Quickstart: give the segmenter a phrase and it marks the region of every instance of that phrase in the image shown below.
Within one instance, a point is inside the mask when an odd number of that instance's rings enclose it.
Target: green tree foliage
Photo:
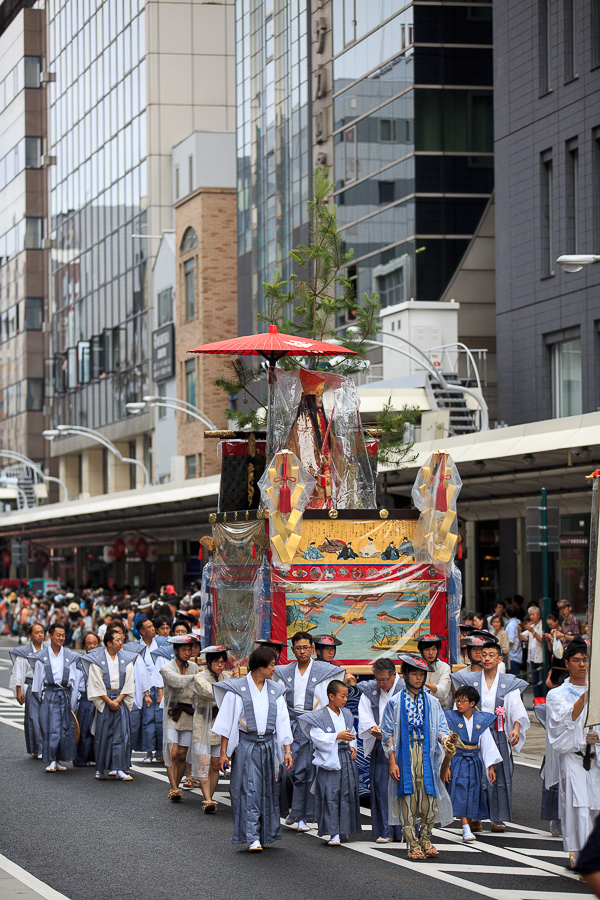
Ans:
[[[272,282],[264,282],[265,312],[258,317],[269,325],[276,325],[278,331],[323,341],[334,339],[342,346],[354,350],[356,355],[331,358],[314,357],[307,361],[294,357],[283,357],[278,364],[289,370],[305,365],[348,376],[358,372],[364,367],[369,344],[381,330],[379,298],[376,293],[357,295],[355,281],[346,274],[353,259],[353,250],[346,249],[337,224],[337,207],[328,202],[334,186],[328,177],[327,167],[315,169],[313,185],[313,200],[308,202],[310,244],[297,246],[289,254],[298,269],[286,280],[282,279],[280,271],[275,270]],[[250,388],[263,374],[260,368],[247,367],[240,358],[230,364],[229,375],[216,380],[215,384],[230,396],[243,394],[243,402],[249,397],[257,404],[258,409],[226,411],[226,415],[240,428],[250,427],[256,429],[264,427],[266,411]],[[380,441],[379,464],[397,466],[408,454],[412,445],[403,442],[407,425],[415,421],[419,410],[406,407],[396,412],[388,402],[379,415],[374,430]],[[336,322],[352,319],[352,328],[341,334],[336,331]]]

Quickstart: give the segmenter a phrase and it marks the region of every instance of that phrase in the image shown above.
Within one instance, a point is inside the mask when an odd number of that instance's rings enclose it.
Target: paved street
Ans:
[[[232,846],[228,793],[219,794],[219,812],[214,818],[202,815],[200,792],[187,793],[180,806],[167,803],[167,781],[164,768],[150,769],[134,764],[133,783],[95,782],[90,767],[49,776],[40,763],[25,756],[22,727],[23,712],[7,689],[10,666],[5,649],[0,649],[0,807],[3,811],[0,832],[0,892],[1,900],[34,900],[40,896],[53,900],[114,900],[178,900],[183,897],[216,898],[264,895],[265,888],[290,900],[300,900],[332,893],[347,900],[390,898],[401,894],[424,900],[439,891],[450,900],[463,900],[476,894],[499,900],[568,900],[588,894],[584,886],[564,868],[566,858],[559,838],[552,838],[539,821],[540,787],[537,759],[530,754],[516,769],[514,805],[516,821],[504,835],[485,835],[474,845],[463,845],[459,825],[434,832],[440,855],[434,862],[410,863],[396,845],[377,845],[370,840],[368,809],[364,809],[362,839],[337,849],[327,847],[314,833],[304,836],[284,827],[283,842],[255,857]]]

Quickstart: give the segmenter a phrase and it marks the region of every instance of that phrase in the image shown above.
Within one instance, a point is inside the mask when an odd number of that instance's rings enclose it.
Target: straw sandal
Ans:
[[[173,789],[169,791],[168,798],[171,802],[176,803],[182,802],[183,795],[181,790],[177,789]]]

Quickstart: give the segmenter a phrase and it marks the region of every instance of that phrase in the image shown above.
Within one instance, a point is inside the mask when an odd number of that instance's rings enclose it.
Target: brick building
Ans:
[[[219,427],[228,427],[224,413],[228,400],[224,393],[214,385],[215,378],[225,373],[229,364],[225,357],[190,355],[189,350],[201,344],[237,336],[237,255],[236,238],[235,137],[233,133],[196,133],[173,149],[173,160],[176,198],[185,193],[175,204],[176,289],[175,294],[175,348],[177,396],[197,407]],[[177,452],[184,460],[185,478],[218,474],[221,466],[216,456],[216,442],[204,440],[205,425],[195,419],[178,412]],[[187,171],[188,184],[183,184],[183,169]]]

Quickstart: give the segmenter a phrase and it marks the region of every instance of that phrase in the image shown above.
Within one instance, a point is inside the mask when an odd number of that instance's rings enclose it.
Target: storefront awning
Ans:
[[[402,470],[386,470],[387,493],[408,497],[418,467],[427,462],[434,451],[443,450],[450,453],[458,468],[463,484],[459,502],[459,514],[468,519],[515,518],[524,516],[525,498],[539,496],[542,487],[546,487],[549,496],[558,498],[562,514],[590,512],[590,489],[585,477],[600,465],[600,411],[579,416],[532,423],[415,444],[413,448],[414,459]]]
[[[175,484],[157,485],[142,489],[92,497],[74,501],[39,506],[35,508],[0,514],[0,537],[13,538],[18,537],[50,543],[54,546],[69,545],[75,541],[81,545],[99,545],[114,537],[115,533],[132,529],[148,532],[159,540],[167,540],[172,538],[197,540],[201,534],[208,532],[208,514],[216,511],[219,481],[219,476],[211,476]]]

